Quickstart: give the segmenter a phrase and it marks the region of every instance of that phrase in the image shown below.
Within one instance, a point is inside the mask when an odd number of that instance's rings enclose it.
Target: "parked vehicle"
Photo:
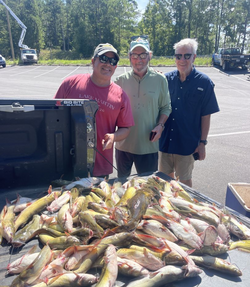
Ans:
[[[217,65],[221,66],[224,71],[231,69],[229,68],[235,68],[240,67],[244,70],[248,70],[247,69],[250,64],[250,55],[246,55],[242,54],[239,48],[219,48],[217,52],[212,55],[212,61],[213,65]]]
[[[6,61],[4,57],[0,54],[0,67],[1,65],[4,69],[6,66]]]
[[[21,61],[23,64],[30,63],[37,63],[38,59],[37,53],[36,49],[22,49],[20,50],[21,54],[20,55]]]

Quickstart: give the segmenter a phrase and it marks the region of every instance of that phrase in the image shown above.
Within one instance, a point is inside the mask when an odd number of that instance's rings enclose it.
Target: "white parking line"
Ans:
[[[64,79],[73,73],[77,70],[78,70],[80,66],[77,67],[77,68],[62,78],[61,77],[62,81]]]
[[[59,68],[59,66],[55,68],[44,73],[34,77],[35,78],[37,78],[44,75],[49,73]]]
[[[250,133],[250,131],[243,131],[241,132],[227,133],[220,134],[208,135],[208,137],[212,137],[225,136],[234,135],[241,134],[245,134]]]
[[[229,75],[235,78],[239,79],[245,82],[248,81],[246,77],[245,79],[235,76],[236,75]]]
[[[27,72],[27,70],[23,72],[18,73],[11,75],[11,77],[22,74],[26,74],[27,73],[30,71],[32,71],[37,69],[41,67],[42,66],[39,66],[32,69],[33,70],[28,70]]]

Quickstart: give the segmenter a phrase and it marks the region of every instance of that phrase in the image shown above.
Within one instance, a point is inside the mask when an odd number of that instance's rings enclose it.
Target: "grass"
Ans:
[[[87,59],[82,58],[81,55],[74,52],[65,52],[58,50],[42,50],[39,55],[39,59],[38,64],[43,65],[74,65],[78,66],[85,65],[91,65],[91,58]],[[172,57],[153,57],[150,62],[150,66],[175,66],[175,59]],[[195,62],[195,66],[211,66],[212,64],[211,60],[211,56],[197,56]],[[125,56],[120,57],[119,66],[130,66],[129,59]],[[16,65],[20,64],[18,59],[14,61],[8,60],[6,61],[8,65]]]

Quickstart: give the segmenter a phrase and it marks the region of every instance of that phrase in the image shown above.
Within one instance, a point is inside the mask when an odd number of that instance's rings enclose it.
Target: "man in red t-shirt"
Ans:
[[[68,77],[63,82],[59,88],[54,98],[61,99],[87,99],[94,100],[98,103],[99,108],[96,114],[97,138],[97,149],[101,154],[97,152],[96,155],[94,167],[92,175],[102,177],[107,176],[113,172],[113,147],[114,143],[123,140],[128,136],[130,127],[134,125],[134,122],[129,99],[126,93],[116,84],[111,82],[111,78],[115,71],[119,60],[119,56],[116,49],[111,44],[108,43],[104,44],[99,44],[96,48],[92,60],[93,71],[92,74],[80,74]]]

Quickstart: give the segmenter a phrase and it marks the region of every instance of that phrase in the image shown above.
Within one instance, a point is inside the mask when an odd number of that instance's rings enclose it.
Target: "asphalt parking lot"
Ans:
[[[207,152],[207,157],[205,161],[196,162],[193,177],[193,188],[211,198],[223,204],[225,203],[226,192],[228,183],[234,183],[241,182],[250,183],[250,154],[249,150],[250,142],[250,81],[246,79],[250,76],[250,72],[238,70],[230,71],[226,73],[217,68],[211,67],[197,67],[197,69],[205,73],[212,79],[215,84],[215,90],[220,108],[220,112],[212,115],[210,131],[208,139]],[[0,68],[0,99],[52,99],[57,90],[64,78],[71,75],[82,73],[92,73],[92,66],[50,66],[28,65],[26,66],[8,66],[5,68]],[[155,69],[164,73],[173,70],[175,67],[156,67]],[[129,67],[118,67],[113,77],[118,75],[129,69]],[[116,177],[115,169],[111,177]]]

